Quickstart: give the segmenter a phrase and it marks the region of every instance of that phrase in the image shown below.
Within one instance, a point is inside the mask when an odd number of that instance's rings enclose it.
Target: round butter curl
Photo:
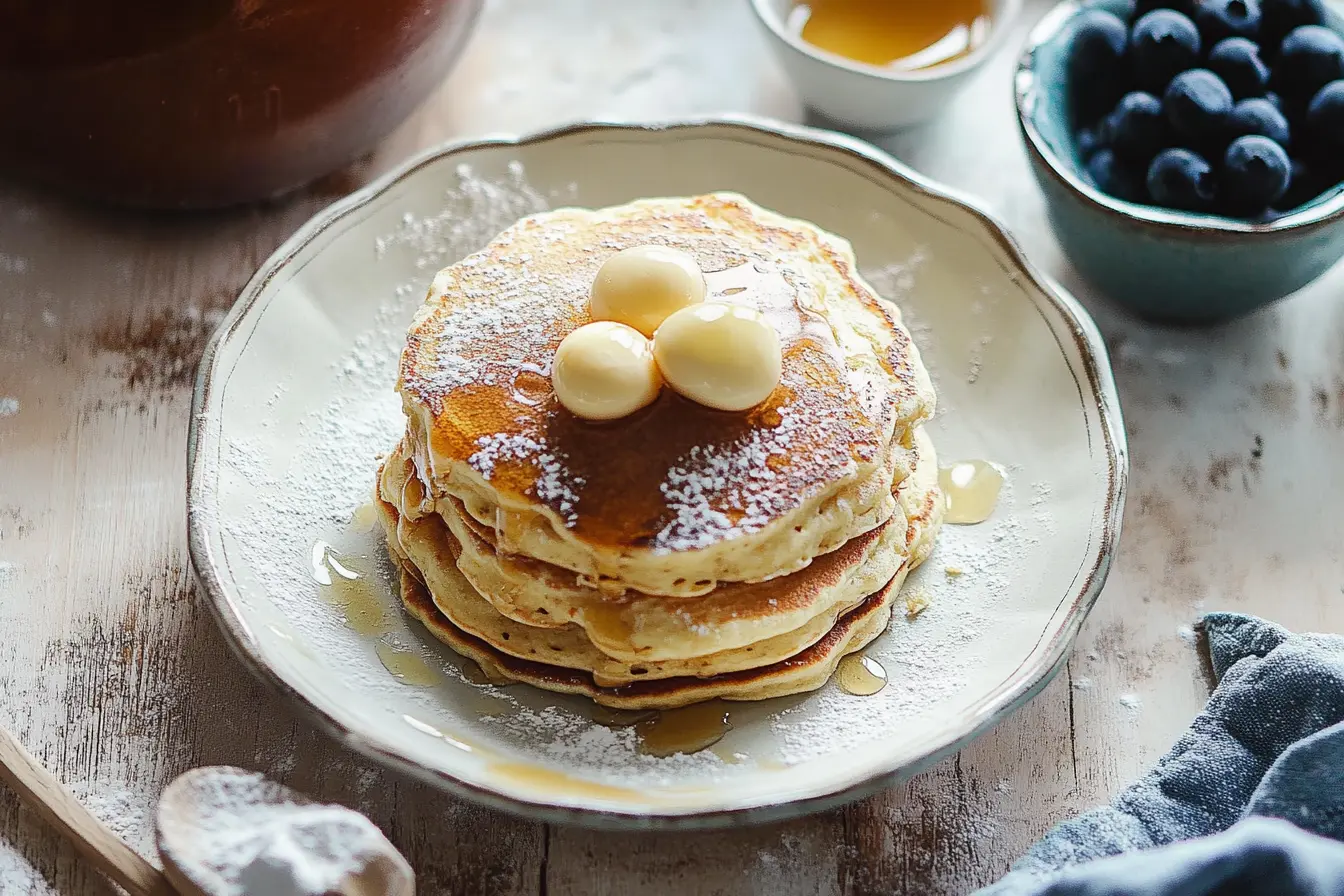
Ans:
[[[678,310],[702,302],[706,291],[705,278],[694,258],[682,250],[650,245],[626,249],[610,257],[599,270],[590,291],[590,313],[594,321],[615,321],[630,326],[649,338],[667,317]]]
[[[594,421],[606,421],[628,416],[652,403],[661,392],[662,378],[655,363],[649,342],[640,332],[624,324],[610,321],[598,321],[581,327],[568,335],[557,348],[552,367],[552,385],[561,404],[577,416]]]
[[[744,411],[765,401],[779,384],[782,368],[782,350],[777,333],[761,313],[748,307],[719,303],[704,303],[685,308],[669,316],[656,331],[653,343],[653,354],[663,378],[678,394],[709,407],[727,411]]]

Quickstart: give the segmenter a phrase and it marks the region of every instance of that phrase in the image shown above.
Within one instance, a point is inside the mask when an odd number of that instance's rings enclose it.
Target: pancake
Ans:
[[[728,193],[693,198],[645,200],[604,210],[565,209],[521,220],[479,252],[440,272],[409,331],[397,378],[408,427],[380,470],[376,503],[392,555],[402,569],[402,604],[440,639],[498,679],[591,698],[614,708],[667,709],[714,698],[756,700],[816,689],[845,657],[884,631],[902,582],[931,551],[943,510],[934,451],[922,427],[935,408],[932,386],[900,317],[858,277],[850,245],[806,222],[787,219]],[[648,408],[601,425],[577,418],[559,404],[550,383],[550,364],[562,339],[590,320],[586,296],[599,267],[617,251],[641,245],[667,246],[688,252],[705,273],[707,297],[757,309],[780,337],[783,371],[766,401],[744,412],[714,411],[665,388]]]
[[[840,491],[819,510],[819,514],[835,520],[843,516],[848,523],[819,538],[815,546],[818,556],[834,551],[856,536],[880,527],[900,508],[893,501],[892,481],[905,477],[910,466],[910,448],[898,447],[892,450],[890,459],[875,473],[862,481]],[[466,500],[447,494],[427,511],[438,513],[456,529],[459,524],[470,529],[490,544],[492,550],[498,550],[500,540],[494,524],[497,516],[497,508],[474,497]],[[563,578],[599,591],[608,598],[620,599],[630,594],[642,594],[623,580],[608,576],[594,577],[538,558],[529,558],[558,570],[564,570]],[[710,593],[719,585],[772,580],[803,568],[811,561],[810,557],[779,569],[770,575],[757,578],[725,579],[719,582],[701,581],[677,588],[678,594],[669,597],[693,597]],[[519,553],[505,553],[511,557],[527,557]],[[414,474],[413,463],[407,473]]]
[[[511,681],[527,683],[544,690],[587,697],[606,707],[634,710],[666,710],[716,698],[735,701],[763,700],[816,690],[826,683],[843,657],[864,648],[884,631],[891,617],[891,608],[905,576],[904,572],[844,616],[821,639],[797,655],[771,665],[707,678],[668,678],[613,687],[600,687],[588,673],[548,664],[520,659],[497,651],[486,642],[459,629],[437,608],[425,587],[405,565],[401,573],[401,597],[407,612],[458,654],[478,663],[492,681]]]
[[[936,459],[931,445],[921,429],[912,452],[912,474],[895,488],[902,511],[877,528],[857,537],[798,572],[762,583],[721,585],[708,595],[680,599],[626,592],[619,601],[580,582],[573,573],[529,558],[498,553],[482,526],[455,514],[414,516],[399,509],[407,467],[399,451],[387,458],[378,493],[394,551],[418,568],[444,612],[461,627],[493,642],[506,651],[545,637],[539,630],[575,628],[597,649],[626,668],[661,663],[681,674],[705,674],[781,658],[802,649],[825,634],[838,616],[884,585],[914,556],[928,553],[941,516]],[[624,675],[608,662],[607,681]],[[509,631],[509,644],[498,644],[500,635],[493,630]],[[685,670],[671,661],[690,661],[694,666]],[[483,614],[477,604],[485,604],[492,612]],[[591,662],[578,666],[600,672]]]
[[[809,621],[801,629],[741,649],[683,659],[628,662],[608,656],[594,645],[582,628],[574,625],[542,630],[517,623],[498,613],[451,565],[422,569],[391,549],[403,568],[415,575],[441,615],[457,629],[503,655],[531,662],[589,673],[597,686],[617,687],[634,682],[679,678],[708,678],[728,672],[765,666],[796,654],[822,639],[834,626],[841,612],[837,611]],[[449,534],[448,545],[456,546]]]
[[[422,504],[449,518],[455,498],[472,518],[494,530],[494,548],[569,570],[597,587],[679,597],[711,593],[720,582],[756,582],[792,572],[887,521],[896,510],[889,483],[908,477],[901,449],[910,447],[914,429],[933,412],[933,390],[909,335],[889,307],[858,277],[849,244],[804,222],[789,220],[727,193],[695,198],[647,200],[601,211],[561,210],[522,220],[476,254],[441,272],[410,329],[397,383],[409,422],[404,443],[425,493]],[[650,407],[613,424],[597,425],[576,419],[558,404],[549,385],[550,360],[561,339],[587,320],[587,292],[601,262],[618,250],[648,243],[687,250],[706,272],[710,296],[757,308],[780,334],[784,355],[781,384],[765,403],[741,415],[712,411],[666,389]]]
[[[705,679],[772,665],[802,653],[828,636],[840,619],[870,596],[918,565],[930,552],[941,517],[942,501],[936,485],[936,466],[930,462],[917,468],[915,475],[900,485],[903,501],[910,508],[908,528],[885,527],[899,534],[899,548],[886,547],[894,564],[892,577],[881,580],[843,604],[830,604],[799,627],[735,649],[711,652],[715,627],[705,624],[696,626],[702,653],[669,660],[607,655],[604,645],[590,638],[592,631],[573,624],[555,628],[534,628],[506,618],[476,591],[456,567],[461,550],[456,539],[437,522],[406,525],[392,504],[377,500],[393,555],[424,587],[438,611],[463,637],[473,638],[499,654],[523,661],[590,673],[594,687],[619,688],[630,683],[692,677]],[[767,622],[772,606],[741,604],[742,622],[752,622],[751,613],[763,613]],[[809,576],[819,564],[778,582],[781,590],[790,579]],[[697,602],[708,598],[685,600],[689,613]],[[439,538],[430,544],[427,533],[437,531]],[[919,472],[932,469],[931,483]],[[449,639],[450,644],[460,643],[463,638]],[[806,581],[794,586],[806,590]]]

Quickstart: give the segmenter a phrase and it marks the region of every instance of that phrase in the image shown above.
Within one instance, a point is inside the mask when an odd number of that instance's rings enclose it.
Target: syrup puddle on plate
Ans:
[[[599,704],[594,706],[592,713],[592,719],[595,723],[604,727],[616,729],[632,727],[638,724],[652,720],[658,716],[658,712],[654,710],[623,710],[613,709]]]
[[[722,739],[732,728],[729,718],[730,711],[718,701],[710,701],[719,705],[696,712],[696,706],[662,712],[651,710],[617,710],[598,705],[591,713],[594,723],[610,728],[635,728],[637,737],[637,749],[641,754],[659,757],[709,751],[726,764],[738,764],[749,761],[753,758],[748,754],[728,749],[721,744]]]
[[[521,762],[492,762],[487,769],[496,776],[536,790],[567,795],[579,795],[623,801],[642,798],[641,792],[630,788],[596,782],[576,777],[560,770]]]
[[[349,526],[351,531],[360,532],[373,530],[379,519],[377,507],[371,501],[361,505],[353,512]]]
[[[375,651],[382,665],[400,681],[406,684],[419,687],[430,687],[440,682],[440,675],[415,649],[398,646],[381,639],[375,645]]]
[[[940,468],[939,475],[940,484],[945,500],[944,522],[957,525],[971,525],[981,523],[990,518],[997,506],[1002,488],[1007,479],[1006,473],[1001,466],[984,460],[970,460],[954,463]]]
[[[384,634],[389,627],[386,609],[378,597],[374,584],[356,562],[340,557],[328,543],[320,541],[314,544],[312,551],[312,577],[322,587],[320,593],[326,602],[341,611],[348,626],[358,634],[371,637]]]
[[[329,543],[318,541],[312,548],[312,577],[321,586],[320,594],[327,603],[341,612],[347,626],[357,634],[374,640],[374,650],[381,664],[400,682],[414,687],[430,687],[439,683],[441,676],[415,647],[402,646],[389,640],[392,624],[387,608],[380,599],[373,580],[362,568],[364,558],[357,560],[340,556]]]
[[[635,723],[639,753],[662,758],[680,753],[691,754],[713,747],[732,729],[729,708],[722,700],[712,700],[673,710],[661,711],[651,718]]]
[[[837,685],[845,692],[857,696],[872,696],[881,691],[888,684],[888,677],[885,668],[876,660],[860,653],[845,656],[838,665],[834,678]]]

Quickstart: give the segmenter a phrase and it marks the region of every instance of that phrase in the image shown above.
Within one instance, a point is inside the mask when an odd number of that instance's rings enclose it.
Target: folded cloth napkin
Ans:
[[[998,883],[980,891],[977,896],[1226,896],[1245,893],[1290,896],[1344,896],[1344,636],[1294,635],[1276,625],[1243,614],[1209,614],[1201,621],[1218,685],[1204,711],[1151,772],[1121,793],[1110,806],[1095,809],[1055,827]]]

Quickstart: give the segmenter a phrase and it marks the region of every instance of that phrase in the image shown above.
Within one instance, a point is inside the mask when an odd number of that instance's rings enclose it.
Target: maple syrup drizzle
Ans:
[[[1007,478],[1005,471],[999,465],[983,460],[960,461],[940,468],[939,474],[940,484],[945,500],[945,510],[944,521],[951,524],[964,525],[977,524],[989,519],[997,505],[1002,488]]]
[[[843,691],[856,696],[872,696],[881,691],[888,684],[888,677],[885,669],[876,660],[862,654],[856,653],[844,657],[839,664],[835,676],[836,683]]]

